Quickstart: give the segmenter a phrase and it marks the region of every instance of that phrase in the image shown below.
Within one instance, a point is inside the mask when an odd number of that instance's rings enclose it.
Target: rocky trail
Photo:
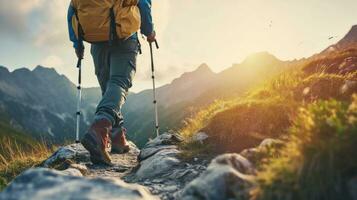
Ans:
[[[198,159],[191,163],[181,161],[178,156],[180,152],[177,145],[182,140],[177,134],[164,134],[147,143],[141,151],[131,142],[131,152],[124,154],[112,155],[114,166],[94,165],[89,162],[89,153],[79,144],[74,144],[60,148],[38,168],[29,169],[20,175],[0,194],[0,199],[13,200],[36,200],[52,199],[57,200],[72,199],[76,200],[99,199],[121,199],[125,200],[138,199],[185,199],[189,200],[202,199],[231,199],[244,198],[248,193],[248,189],[254,187],[254,178],[255,170],[253,164],[240,154],[227,154],[221,155],[211,161]],[[270,145],[276,141],[267,139],[260,147],[244,151],[242,154],[248,157],[257,152],[265,146]]]

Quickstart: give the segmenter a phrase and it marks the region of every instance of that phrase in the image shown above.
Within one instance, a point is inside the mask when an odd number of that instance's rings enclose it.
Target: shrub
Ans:
[[[195,157],[204,156],[210,156],[206,154],[214,153],[210,150],[210,145],[198,143],[199,142],[192,141],[192,136],[200,131],[203,127],[207,126],[207,125],[212,118],[214,116],[218,113],[228,109],[235,105],[237,100],[225,101],[221,100],[217,100],[206,108],[200,111],[192,117],[185,120],[183,128],[178,131],[184,139],[183,143],[181,143],[180,147],[182,151],[180,155],[181,158],[187,161]]]
[[[292,114],[296,106],[295,102],[290,102],[280,98],[270,98],[263,100],[254,100],[242,101],[237,105],[232,108],[215,115],[207,126],[202,130],[210,136],[209,141],[215,145],[215,150],[219,152],[239,152],[244,149],[254,147],[266,138],[275,138],[280,136],[285,133],[287,128],[290,126],[292,118],[291,114]]]
[[[355,94],[354,100],[350,105],[333,100],[317,102],[301,110],[297,119],[293,126],[289,131],[291,135],[291,140],[281,152],[281,157],[272,160],[258,173],[259,187],[256,191],[255,198],[262,200],[322,200],[340,200],[350,199],[346,190],[346,182],[351,178],[357,176],[357,158],[355,154],[357,150],[357,97]]]
[[[304,77],[304,74],[301,73],[301,71],[295,70],[291,70],[281,74],[266,82],[266,83],[251,91],[248,97],[248,98],[253,99],[257,99],[276,98],[278,97],[290,99],[293,98],[294,94],[292,88],[293,88],[297,87]]]
[[[323,56],[319,56],[314,59],[302,68],[304,72],[308,74],[321,73],[337,74],[344,75],[356,70],[356,66],[355,64],[357,60],[357,49],[353,48],[351,48],[346,50],[340,51],[335,51],[329,54]]]
[[[350,99],[352,94],[357,91],[357,88],[350,88],[349,90],[343,91],[343,87],[347,80],[348,80],[345,76],[332,74],[327,74],[321,73],[323,74],[315,74],[310,76],[306,78],[298,84],[295,88],[291,88],[294,92],[294,98],[298,101],[303,101],[310,102],[318,100],[327,100],[332,98],[345,101]]]

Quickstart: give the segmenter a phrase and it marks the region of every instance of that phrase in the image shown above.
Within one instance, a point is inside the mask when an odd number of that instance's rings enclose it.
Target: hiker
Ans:
[[[149,43],[156,42],[155,38],[156,34],[153,26],[151,12],[151,0],[72,0],[68,12],[68,24],[70,40],[73,42],[76,54],[79,59],[83,59],[84,51],[83,41],[91,42],[91,52],[93,59],[95,68],[95,72],[101,88],[102,94],[102,98],[97,107],[94,120],[89,129],[81,140],[82,145],[90,152],[90,158],[93,163],[98,163],[112,165],[111,158],[106,148],[111,144],[113,153],[125,153],[129,151],[129,147],[126,137],[126,130],[123,126],[123,118],[121,114],[121,109],[125,101],[129,89],[132,85],[132,80],[136,70],[136,58],[140,48],[137,31],[141,28],[141,33],[146,36]]]

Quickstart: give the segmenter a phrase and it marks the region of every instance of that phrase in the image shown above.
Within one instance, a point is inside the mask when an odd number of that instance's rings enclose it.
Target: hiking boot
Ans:
[[[110,152],[114,153],[121,154],[129,152],[130,148],[130,147],[126,139],[126,129],[124,128],[116,128],[118,129],[114,129],[112,133],[112,139],[111,137],[112,143],[112,151]]]
[[[94,122],[81,141],[82,145],[88,150],[90,154],[90,158],[93,164],[101,164],[112,165],[110,156],[106,150],[109,144],[109,139],[110,139],[109,135],[111,132],[112,126],[110,121],[105,119],[103,119]]]

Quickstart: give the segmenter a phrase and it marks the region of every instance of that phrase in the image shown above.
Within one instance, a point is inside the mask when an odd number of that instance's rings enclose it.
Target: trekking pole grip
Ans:
[[[82,58],[78,58],[77,67],[79,71],[78,76],[78,82],[79,86],[78,86],[80,89],[82,80],[81,74],[81,70]]]

